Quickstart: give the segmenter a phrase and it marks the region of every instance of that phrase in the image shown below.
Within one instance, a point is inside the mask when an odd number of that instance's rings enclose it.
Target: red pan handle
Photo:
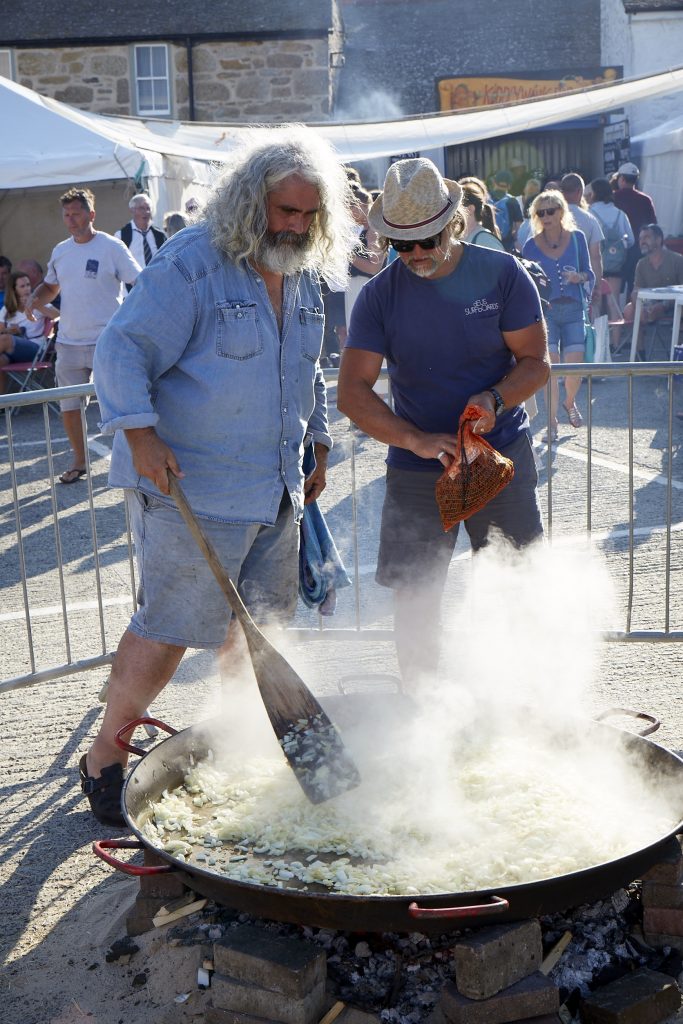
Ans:
[[[135,865],[121,861],[106,852],[107,849],[144,849],[143,843],[137,840],[113,839],[97,840],[92,843],[92,849],[96,856],[123,873],[134,876],[148,876],[168,873],[177,870],[174,866],[168,864],[162,865]]]
[[[622,707],[613,707],[604,710],[595,717],[595,721],[600,722],[614,715],[625,715],[636,719],[640,719],[650,724],[636,732],[641,737],[645,737],[653,733],[658,730],[661,724],[660,720],[654,716],[644,712]]]
[[[153,725],[165,731],[170,735],[176,735],[177,731],[162,721],[151,717],[141,717],[123,726],[116,734],[115,741],[118,747],[127,752],[135,754],[141,757],[148,752],[142,748],[134,746],[126,742],[122,739],[123,735],[131,731],[140,725]]]
[[[507,911],[510,903],[505,899],[492,894],[489,898],[490,902],[485,904],[478,904],[460,907],[443,907],[431,908],[421,907],[415,902],[409,903],[408,912],[410,916],[417,919],[438,917],[449,918],[464,918],[472,916],[484,916],[493,915]]]

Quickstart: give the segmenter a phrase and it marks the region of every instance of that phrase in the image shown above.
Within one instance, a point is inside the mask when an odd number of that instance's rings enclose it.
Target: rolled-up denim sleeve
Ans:
[[[308,432],[312,437],[314,442],[322,443],[330,450],[334,444],[329,433],[326,387],[322,370],[318,364],[316,371],[316,376],[314,385],[315,393],[315,406],[308,423]]]
[[[102,418],[99,428],[105,433],[113,433],[117,430],[153,426],[159,421],[151,400],[154,383],[179,361],[191,338],[197,321],[197,301],[194,287],[172,259],[160,259],[147,267],[122,305],[114,315],[98,339],[94,361],[94,381]]]

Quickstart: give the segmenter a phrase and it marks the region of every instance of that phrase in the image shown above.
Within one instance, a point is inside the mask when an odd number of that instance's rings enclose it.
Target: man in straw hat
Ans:
[[[428,158],[400,160],[388,169],[383,192],[370,209],[369,220],[385,247],[392,246],[400,257],[366,284],[354,307],[339,377],[338,406],[362,430],[390,446],[376,580],[394,591],[395,633],[400,670],[406,686],[416,686],[420,676],[436,672],[439,654],[439,609],[447,571],[456,540],[458,527],[444,534],[435,498],[435,482],[455,454],[457,421],[467,405],[476,404],[483,412],[473,428],[515,463],[514,479],[495,499],[464,522],[474,551],[484,547],[494,526],[517,547],[543,536],[536,489],[537,477],[524,402],[547,382],[550,366],[538,293],[531,278],[513,255],[460,242],[465,226],[461,210],[462,190],[457,183],[444,178]],[[395,411],[372,391],[385,358],[388,366]]]

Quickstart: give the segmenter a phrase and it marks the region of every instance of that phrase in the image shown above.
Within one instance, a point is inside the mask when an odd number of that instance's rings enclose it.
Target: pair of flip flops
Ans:
[[[62,484],[72,484],[76,482],[87,475],[87,471],[84,469],[71,468],[60,475],[59,480]]]
[[[82,791],[88,798],[93,815],[100,823],[115,827],[125,827],[126,823],[121,807],[121,795],[124,781],[123,768],[120,764],[114,764],[102,769],[101,775],[96,778],[88,775],[86,757],[85,753],[79,760],[79,768]]]

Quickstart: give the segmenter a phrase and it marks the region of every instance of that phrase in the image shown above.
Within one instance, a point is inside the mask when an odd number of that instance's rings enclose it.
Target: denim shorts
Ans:
[[[138,605],[128,628],[138,636],[161,643],[185,647],[214,649],[221,646],[226,638],[231,612],[226,599],[205,559],[177,510],[138,490],[127,489],[125,493],[134,537],[139,578]],[[234,524],[202,519],[201,527],[213,545],[223,566],[235,584],[252,616],[260,626],[287,623],[294,615],[298,593],[298,549],[299,525],[295,522],[289,495],[285,492],[276,523],[270,527],[260,524]]]
[[[35,342],[21,336],[15,336],[14,345],[12,351],[5,354],[11,363],[17,363],[32,362],[40,346]]]
[[[448,532],[444,532],[435,497],[435,484],[442,470],[413,471],[387,467],[386,494],[383,506],[376,580],[379,584],[391,588],[443,586],[457,538],[459,523]],[[502,454],[514,462],[515,472],[509,484],[481,510],[463,522],[474,552],[486,546],[490,529],[496,528],[518,548],[543,537],[543,529],[536,488],[538,479],[529,433],[525,430],[510,444],[501,449]]]
[[[585,329],[583,309],[582,304],[574,301],[551,304],[545,315],[548,333],[548,349],[555,354],[584,351],[585,347]]]

